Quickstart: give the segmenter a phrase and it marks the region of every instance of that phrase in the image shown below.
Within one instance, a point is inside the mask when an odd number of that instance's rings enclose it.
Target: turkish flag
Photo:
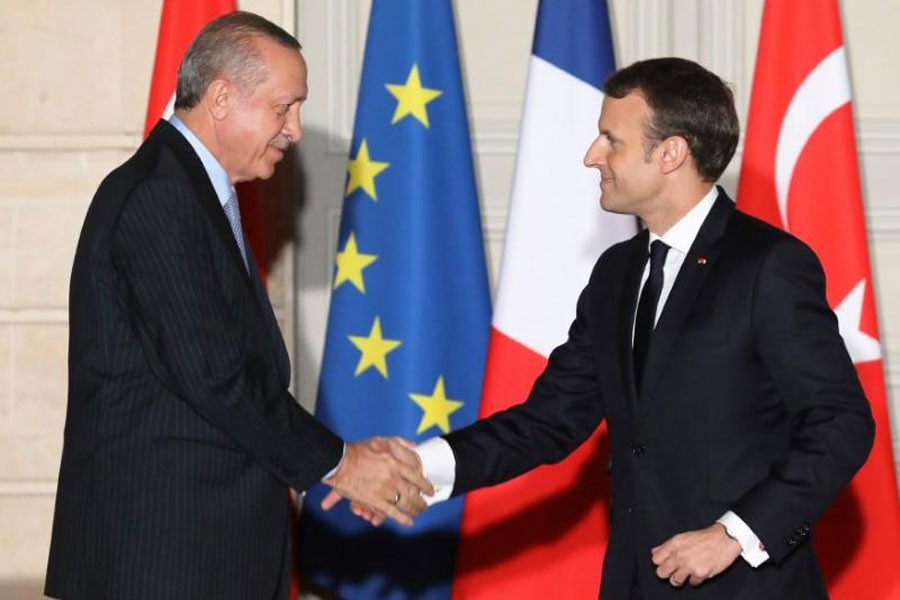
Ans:
[[[202,28],[210,21],[222,15],[236,10],[235,0],[164,0],[159,29],[155,60],[149,95],[144,134],[145,138],[160,119],[168,118],[173,113],[178,67],[190,44]],[[252,181],[237,185],[243,228],[250,243],[263,283],[267,280],[267,264],[262,223],[258,205],[259,197],[257,186]],[[296,502],[292,495],[291,528],[293,540],[296,529]],[[291,599],[297,598],[297,579],[296,570],[292,572]]]
[[[871,405],[876,424],[876,438],[870,458],[816,527],[815,543],[832,599],[900,598],[900,572],[895,564],[900,554],[900,516],[874,296],[857,159],[849,79],[837,0],[767,0],[764,9],[737,200],[739,208],[797,236],[815,250],[827,274],[827,299],[837,315],[841,333]]]

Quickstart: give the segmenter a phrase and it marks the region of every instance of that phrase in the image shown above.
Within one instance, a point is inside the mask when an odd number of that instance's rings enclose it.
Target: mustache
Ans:
[[[271,142],[270,145],[284,152],[288,149],[292,142],[288,138],[282,137],[278,137]]]

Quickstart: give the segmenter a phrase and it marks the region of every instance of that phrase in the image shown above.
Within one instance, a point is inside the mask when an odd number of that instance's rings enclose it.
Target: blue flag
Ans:
[[[441,0],[373,0],[344,200],[316,416],[350,442],[376,435],[394,435],[420,441],[466,425],[477,417],[490,319],[490,306],[479,211],[451,4]],[[322,484],[308,493],[300,523],[299,557],[301,571],[312,587],[324,588],[344,598],[449,598],[463,500],[441,503],[420,516],[411,529],[388,524],[376,529],[352,515],[346,502],[325,513],[318,506],[327,489]]]

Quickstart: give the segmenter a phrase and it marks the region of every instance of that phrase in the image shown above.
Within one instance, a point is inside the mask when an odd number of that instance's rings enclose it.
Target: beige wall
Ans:
[[[0,598],[37,598],[46,559],[65,408],[68,274],[81,220],[94,189],[105,174],[129,155],[140,141],[161,0],[1,0],[0,5],[0,217],[0,552]],[[305,109],[305,138],[292,172],[302,174],[302,184],[288,185],[288,205],[297,206],[297,239],[282,248],[273,270],[272,294],[293,352],[299,397],[307,404],[314,396],[324,333],[330,275],[369,4],[363,0],[255,0],[241,3],[297,32],[309,60],[311,97]],[[900,369],[891,367],[890,357],[900,355],[900,306],[890,301],[900,295],[900,198],[892,180],[900,166],[900,71],[886,66],[897,50],[893,24],[900,22],[900,5],[892,0],[845,1],[844,20],[852,73],[871,244],[875,266],[890,394],[898,409]],[[501,247],[536,0],[457,0],[457,12],[490,264],[495,275]],[[762,0],[612,0],[620,64],[655,55],[675,53],[700,60],[737,85],[742,119],[746,113]],[[733,192],[739,160],[734,161],[724,182]]]

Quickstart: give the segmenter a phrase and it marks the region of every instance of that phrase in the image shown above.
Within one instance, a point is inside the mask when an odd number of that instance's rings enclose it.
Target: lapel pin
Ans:
[[[706,257],[705,257],[702,256],[697,258],[697,264],[700,265],[706,265],[708,261]]]

